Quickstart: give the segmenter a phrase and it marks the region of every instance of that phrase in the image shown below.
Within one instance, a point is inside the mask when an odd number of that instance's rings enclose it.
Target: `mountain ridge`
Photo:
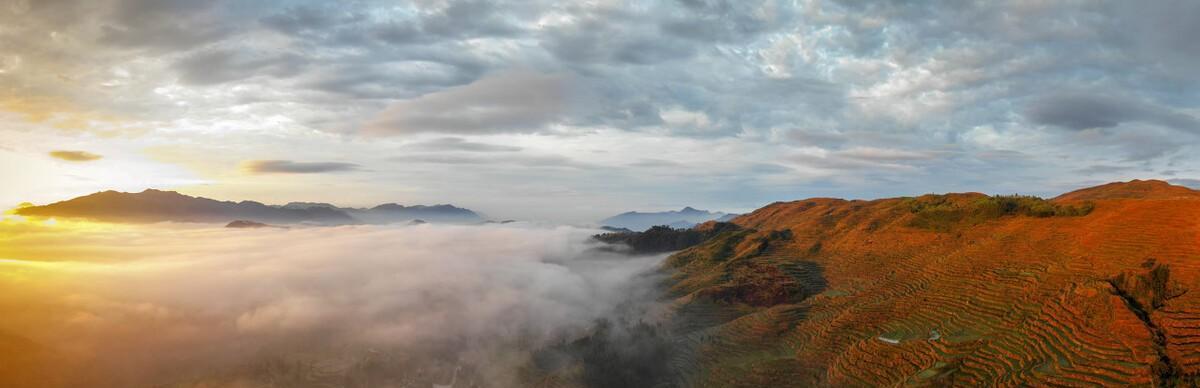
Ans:
[[[663,265],[672,276],[667,285],[675,308],[671,326],[692,359],[679,367],[693,385],[782,386],[978,386],[1001,380],[1024,386],[1186,386],[1200,382],[1200,325],[1200,214],[1200,198],[1194,190],[1136,180],[1078,190],[1050,200],[1023,196],[989,196],[976,193],[931,195],[870,200],[811,199],[774,203],[732,220],[737,225],[669,257]]]
[[[139,223],[172,221],[177,222],[201,222],[224,223],[236,220],[241,220],[265,223],[311,223],[325,225],[338,225],[364,223],[378,224],[410,221],[418,218],[425,221],[466,223],[483,221],[482,217],[471,210],[448,205],[423,206],[404,206],[392,203],[380,205],[373,208],[345,208],[326,203],[293,202],[283,205],[268,205],[255,201],[223,201],[187,195],[172,191],[147,189],[141,192],[131,193],[108,190],[40,206],[23,206],[14,210],[16,215],[54,217],[81,218],[102,221]]]
[[[723,212],[712,212],[705,210],[700,210],[687,206],[679,210],[675,211],[649,212],[629,211],[601,220],[599,224],[607,227],[624,228],[636,231],[643,231],[655,226],[667,226],[678,229],[687,229],[704,222],[716,220],[725,221],[737,215]]]
[[[1125,182],[1114,182],[1072,191],[1053,198],[1057,201],[1102,200],[1111,199],[1165,199],[1200,198],[1200,191],[1179,185],[1175,185],[1162,180],[1143,180],[1136,179]]]

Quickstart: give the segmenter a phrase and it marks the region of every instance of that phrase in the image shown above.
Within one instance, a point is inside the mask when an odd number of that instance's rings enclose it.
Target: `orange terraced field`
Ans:
[[[1200,192],[1158,181],[1133,181],[1085,189],[1042,202],[1028,200],[1031,211],[997,211],[986,195],[973,193],[862,201],[815,199],[775,203],[733,220],[743,230],[725,233],[669,258],[666,265],[675,272],[670,284],[676,306],[676,332],[687,351],[675,361],[690,386],[736,386],[1195,386],[1200,372]]]

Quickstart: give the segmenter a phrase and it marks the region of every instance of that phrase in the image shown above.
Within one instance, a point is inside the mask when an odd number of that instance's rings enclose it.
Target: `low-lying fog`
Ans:
[[[14,384],[104,387],[171,386],[238,387],[277,386],[430,386],[455,381],[456,386],[513,386],[529,374],[531,351],[585,335],[599,319],[644,319],[653,300],[654,270],[663,256],[630,257],[600,250],[588,238],[595,230],[523,225],[461,226],[348,227],[276,229],[227,229],[216,226],[178,225],[76,227],[0,222],[0,377]]]

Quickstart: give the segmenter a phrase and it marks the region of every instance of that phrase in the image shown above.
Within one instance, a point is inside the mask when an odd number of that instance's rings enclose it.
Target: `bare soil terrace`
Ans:
[[[743,230],[724,233],[669,258],[665,266],[675,272],[670,285],[677,309],[676,330],[685,351],[675,366],[686,372],[687,386],[1196,386],[1200,372],[1200,192],[1158,181],[1132,181],[1081,190],[1047,201],[1013,197],[999,200],[1001,211],[992,210],[997,198],[974,193],[862,201],[814,199],[772,204],[731,221]]]

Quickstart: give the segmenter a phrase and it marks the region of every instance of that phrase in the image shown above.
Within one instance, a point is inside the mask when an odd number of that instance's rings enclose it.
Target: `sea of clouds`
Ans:
[[[570,227],[519,224],[468,226],[440,225],[230,229],[207,225],[159,225],[73,228],[66,226],[0,222],[0,346],[24,354],[7,356],[10,365],[27,365],[10,377],[15,382],[98,386],[193,386],[218,387],[295,386],[430,386],[457,378],[484,386],[513,386],[527,373],[531,352],[584,334],[600,319],[644,319],[655,307],[656,268],[663,256],[630,256],[602,249],[588,237],[596,231]]]

